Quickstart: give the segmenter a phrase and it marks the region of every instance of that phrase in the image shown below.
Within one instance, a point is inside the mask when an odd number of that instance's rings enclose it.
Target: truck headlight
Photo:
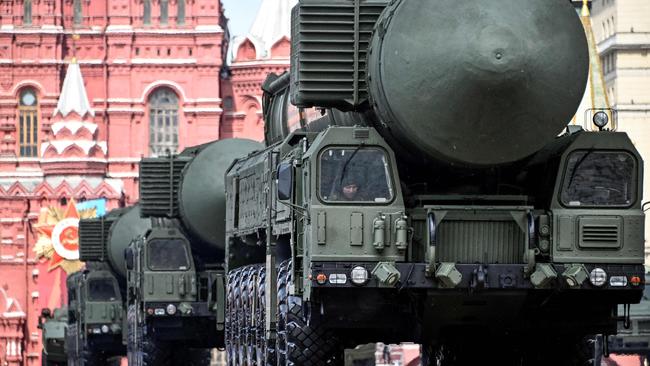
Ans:
[[[109,327],[106,325],[102,325],[101,328],[101,332],[105,334],[109,332]]]
[[[608,123],[609,121],[609,117],[606,112],[602,111],[598,111],[600,112],[595,113],[592,120],[595,125],[600,129],[604,128]]]
[[[368,272],[364,267],[360,266],[357,266],[352,269],[351,274],[351,282],[355,284],[356,285],[362,285],[366,284],[369,278],[369,274]]]
[[[166,307],[166,311],[168,315],[174,315],[176,312],[176,306],[174,304],[170,304]]]
[[[596,267],[592,270],[590,274],[589,279],[592,285],[599,287],[603,286],[607,281],[607,275],[605,271],[601,268]]]

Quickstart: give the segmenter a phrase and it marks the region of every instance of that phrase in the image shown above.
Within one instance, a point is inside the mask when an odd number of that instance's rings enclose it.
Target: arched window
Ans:
[[[160,0],[160,24],[165,25],[169,24],[168,23],[169,13],[169,0]]]
[[[19,155],[23,157],[38,157],[38,122],[39,118],[38,113],[38,98],[33,88],[27,88],[20,92],[19,109],[19,127],[18,131],[19,135]]]
[[[177,17],[177,24],[180,25],[184,25],[185,23],[185,10],[186,12],[185,5],[185,0],[178,0]]]
[[[32,24],[32,0],[24,0],[23,24],[25,26],[31,26]]]
[[[150,135],[149,147],[151,155],[157,156],[177,152],[178,144],[178,113],[179,105],[177,96],[171,89],[165,88],[159,88],[149,97]]]
[[[146,25],[150,25],[151,23],[151,0],[143,0],[143,24]]]
[[[82,9],[82,0],[74,0],[73,3],[73,23],[76,27],[77,26],[81,25],[83,20]]]

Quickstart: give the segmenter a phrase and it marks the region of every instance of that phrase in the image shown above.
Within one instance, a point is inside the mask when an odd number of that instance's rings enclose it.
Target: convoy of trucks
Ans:
[[[140,202],[137,207],[116,210],[103,218],[80,221],[80,253],[88,268],[68,278],[67,358],[70,365],[110,364],[115,356],[127,355],[130,365],[209,365],[209,348],[224,348],[230,365],[336,365],[345,362],[344,350],[370,342],[414,342],[422,344],[424,365],[472,365],[485,362],[506,365],[578,365],[595,361],[594,335],[602,333],[602,353],[627,344],[614,337],[620,324],[641,327],[627,305],[640,302],[645,284],[642,194],[643,161],[627,134],[608,129],[609,111],[593,111],[593,131],[567,125],[582,99],[587,81],[588,55],[583,29],[571,3],[565,0],[527,1],[300,0],[293,10],[291,72],[269,77],[263,86],[266,145],[247,140],[227,139],[188,148],[179,154],[141,159],[140,170]]]

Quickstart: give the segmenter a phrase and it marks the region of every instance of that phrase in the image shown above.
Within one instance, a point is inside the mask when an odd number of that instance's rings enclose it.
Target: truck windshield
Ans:
[[[179,239],[157,239],[150,242],[148,246],[148,265],[151,270],[169,271],[188,270],[189,266],[189,259],[184,241]]]
[[[320,162],[320,187],[319,191],[321,199],[327,202],[361,202],[386,203],[392,200],[393,196],[388,159],[386,153],[380,148],[359,147],[355,148],[328,148],[321,153]]]
[[[629,206],[634,202],[636,185],[635,178],[636,163],[633,156],[626,152],[576,151],[571,154],[568,159],[561,196],[562,204],[569,206]]]
[[[112,280],[108,278],[98,278],[94,279],[90,279],[88,283],[88,297],[89,301],[114,301],[117,299],[115,286]]]

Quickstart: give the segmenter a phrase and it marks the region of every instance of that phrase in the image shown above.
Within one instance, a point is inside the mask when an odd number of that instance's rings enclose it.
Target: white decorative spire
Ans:
[[[62,89],[54,115],[60,113],[64,118],[73,111],[83,118],[87,113],[94,117],[94,112],[91,107],[87,96],[80,67],[74,58],[68,66]]]
[[[262,0],[259,10],[247,36],[245,37],[238,37],[234,40],[233,55],[236,57],[239,47],[247,38],[253,43],[257,52],[257,59],[265,59],[270,57],[270,50],[278,41],[284,37],[291,39],[291,9],[297,4],[298,0]]]

